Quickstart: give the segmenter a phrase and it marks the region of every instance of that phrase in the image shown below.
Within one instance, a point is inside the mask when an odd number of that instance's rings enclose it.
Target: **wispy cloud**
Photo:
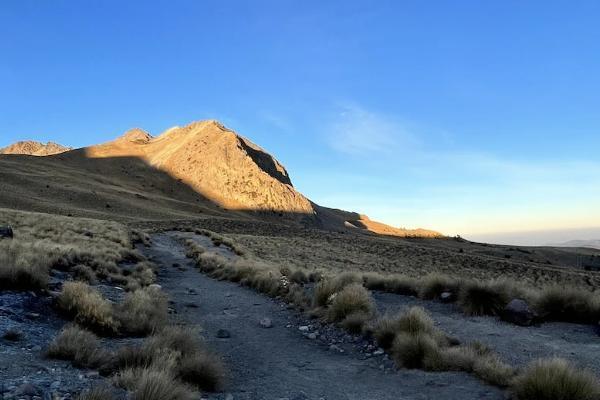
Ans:
[[[418,143],[417,138],[407,127],[392,118],[369,111],[355,104],[350,104],[342,107],[330,125],[327,139],[330,146],[335,150],[343,153],[352,154],[379,153],[389,153],[393,151],[404,150],[415,147]]]

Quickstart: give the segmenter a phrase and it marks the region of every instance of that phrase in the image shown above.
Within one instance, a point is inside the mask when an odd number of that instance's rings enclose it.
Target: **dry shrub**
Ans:
[[[66,313],[74,318],[76,322],[97,332],[108,334],[117,332],[119,328],[119,322],[114,318],[112,306],[97,290],[82,282],[65,282],[62,291],[57,300],[57,305]]]
[[[374,273],[368,273],[363,275],[363,279],[364,285],[367,289],[372,290],[378,290],[382,291],[385,290],[385,285],[387,278],[380,274]]]
[[[364,328],[367,324],[373,317],[372,313],[367,313],[359,311],[358,312],[354,312],[348,315],[341,321],[340,326],[351,333],[358,334],[362,332]]]
[[[513,389],[519,400],[565,400],[569,399],[586,400],[597,400],[600,396],[600,388],[593,374],[583,370],[578,369],[564,359],[556,358],[550,359],[538,360],[529,365],[515,380],[513,385]]]
[[[94,271],[91,267],[84,265],[77,265],[71,269],[72,274],[74,279],[80,281],[85,282],[89,284],[96,284],[96,275]]]
[[[323,279],[322,278],[316,286],[313,297],[313,307],[323,307],[328,305],[333,299],[333,295],[340,291],[345,287],[352,284],[356,284],[362,282],[361,278],[358,274],[352,273],[344,273],[335,278]]]
[[[404,333],[414,335],[422,334],[432,336],[441,341],[442,334],[434,326],[433,320],[431,318],[422,307],[410,307],[407,311],[394,316],[385,316],[376,321],[373,328],[373,334],[379,346],[385,349],[389,349],[391,347],[396,335],[400,333]]]
[[[120,372],[114,380],[117,385],[132,391],[131,400],[190,400],[194,398],[192,391],[184,384],[175,378],[169,370],[157,368],[130,369]]]
[[[461,288],[459,298],[459,303],[462,309],[466,314],[473,315],[499,315],[507,304],[511,299],[509,293],[504,291],[501,286],[496,286],[490,283],[485,283],[474,281],[469,281]]]
[[[0,289],[23,290],[33,290],[45,288],[48,282],[49,276],[49,267],[52,265],[53,257],[48,257],[48,253],[42,246],[29,244],[16,239],[6,241],[0,241]]]
[[[489,354],[475,360],[473,367],[473,374],[483,381],[489,384],[501,387],[505,387],[509,386],[511,381],[514,376],[515,372],[514,368],[505,363],[495,354]]]
[[[309,277],[305,271],[300,269],[297,269],[293,271],[288,275],[290,282],[301,284],[307,283],[309,281]]]
[[[145,288],[136,290],[127,294],[123,302],[116,307],[115,313],[119,321],[123,332],[128,334],[139,335],[143,335],[151,333],[161,328],[166,324],[168,317],[168,301],[166,296],[160,289],[152,287]]]
[[[76,400],[111,400],[116,399],[113,389],[107,386],[97,386],[89,390],[83,392],[76,397]]]
[[[328,316],[331,321],[339,322],[343,320],[351,314],[360,313],[371,314],[375,311],[375,306],[370,294],[362,285],[354,283],[346,286],[334,296],[328,311]]]
[[[106,352],[101,349],[98,339],[94,334],[75,325],[69,325],[60,332],[58,336],[54,338],[47,351],[47,356],[52,358],[72,361],[76,367],[95,368],[106,362],[108,356]]]
[[[392,349],[393,358],[399,367],[411,369],[424,369],[426,365],[426,360],[438,358],[440,349],[437,343],[430,335],[422,333],[415,334],[401,333],[396,336],[393,342]]]
[[[414,296],[418,295],[418,282],[416,279],[408,277],[401,275],[394,275],[386,279],[384,286],[384,290],[388,292],[397,294],[401,295]]]
[[[443,292],[449,292],[456,296],[459,286],[459,282],[449,276],[438,274],[431,274],[426,276],[419,281],[419,296],[424,299],[438,299]]]
[[[586,323],[596,323],[600,318],[600,301],[590,292],[580,290],[575,288],[554,287],[550,287],[541,291],[535,305],[535,309],[544,320]]]
[[[125,347],[120,349],[114,357],[112,366],[113,370],[129,371],[120,373],[118,379],[123,387],[130,387],[129,378],[139,372],[156,367],[166,370],[174,377],[197,387],[202,390],[213,391],[221,388],[224,380],[224,367],[221,359],[207,350],[196,329],[170,326],[163,329],[154,335],[147,338],[140,347]]]

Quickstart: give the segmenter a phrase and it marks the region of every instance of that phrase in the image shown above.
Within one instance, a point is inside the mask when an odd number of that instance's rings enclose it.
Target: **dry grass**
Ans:
[[[16,240],[0,240],[0,289],[22,290],[39,289],[46,287],[49,277],[49,269],[52,264],[53,258],[45,257],[47,254],[46,248],[41,246]]]
[[[358,274],[350,273],[343,273],[335,278],[321,279],[315,288],[313,299],[313,306],[318,307],[323,307],[328,305],[332,301],[335,294],[340,291],[346,286],[361,282],[361,278]]]
[[[220,389],[224,381],[224,367],[220,358],[207,350],[197,331],[191,328],[173,327],[167,327],[152,336],[147,338],[140,347],[125,347],[119,350],[113,360],[112,369],[120,371],[116,379],[120,386],[131,389],[135,387],[135,383],[138,379],[137,375],[146,373],[145,371],[159,368],[167,374],[171,380],[185,382],[202,390],[213,391]]]
[[[170,373],[169,369],[164,369],[157,366],[150,368],[143,368],[127,369],[119,373],[114,380],[115,384],[132,392],[131,400],[190,400],[194,398],[192,391],[189,387],[177,379]]]
[[[102,349],[98,340],[94,334],[75,325],[71,325],[64,328],[52,342],[47,351],[47,356],[51,358],[73,361],[74,366],[88,368],[96,368],[107,361],[108,354]]]
[[[367,313],[359,311],[348,314],[340,323],[340,326],[351,333],[357,334],[362,333],[365,327],[373,318],[373,313],[371,312]]]
[[[131,335],[145,335],[156,331],[165,326],[168,318],[168,301],[166,295],[156,288],[148,287],[128,293],[123,302],[116,307],[115,312],[116,318],[120,322],[121,332]]]
[[[346,286],[334,295],[328,310],[328,317],[331,321],[336,322],[342,321],[352,314],[360,313],[370,315],[374,314],[375,306],[369,292],[360,284],[353,283]]]
[[[450,292],[454,297],[458,294],[459,282],[455,279],[449,276],[440,274],[431,274],[426,276],[419,281],[419,295],[421,298],[430,300],[435,299],[439,299],[441,294],[445,292]]]
[[[553,359],[541,360],[535,361],[522,372],[515,380],[513,386],[513,390],[519,400],[565,400],[569,399],[586,400],[597,400],[600,396],[600,388],[594,376],[590,373],[586,371],[578,369],[564,359],[554,358]]]
[[[112,400],[116,399],[113,389],[107,386],[97,386],[89,390],[83,392],[75,398],[77,400]]]
[[[119,331],[120,326],[119,322],[114,316],[112,305],[94,288],[82,282],[65,282],[63,289],[57,300],[58,307],[73,318],[78,323],[99,333],[106,334],[114,334]]]
[[[600,318],[600,299],[597,295],[574,288],[562,287],[553,286],[541,291],[535,304],[535,309],[544,320],[588,323],[597,323]]]

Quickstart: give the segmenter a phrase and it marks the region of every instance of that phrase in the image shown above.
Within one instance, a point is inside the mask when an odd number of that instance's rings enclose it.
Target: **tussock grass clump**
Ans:
[[[578,369],[564,359],[557,358],[538,360],[529,365],[515,380],[512,388],[519,400],[565,400],[569,399],[586,400],[597,400],[600,396],[600,389],[594,375],[586,371]]]
[[[364,329],[367,324],[373,317],[373,313],[368,313],[359,311],[348,314],[340,323],[340,326],[351,333],[357,334],[362,333]]]
[[[95,331],[102,333],[116,333],[120,327],[118,321],[114,318],[112,306],[97,290],[82,282],[65,282],[63,289],[57,300],[57,304],[61,310],[73,317],[76,322]]]
[[[473,315],[499,315],[507,304],[511,299],[510,294],[504,287],[490,283],[486,283],[474,281],[469,281],[463,285],[460,291],[459,298],[459,303],[462,309],[466,314]]]
[[[416,279],[401,275],[386,276],[375,273],[363,274],[364,286],[371,290],[377,290],[403,295],[416,296],[418,293],[418,282]]]
[[[331,321],[340,322],[350,315],[357,313],[372,314],[375,308],[374,303],[368,291],[361,284],[351,284],[346,286],[334,296],[328,311],[328,316]]]
[[[23,290],[33,290],[45,288],[48,282],[49,276],[49,268],[53,261],[52,257],[46,257],[46,252],[43,247],[24,243],[14,238],[12,241],[0,241],[0,289]]]
[[[535,309],[543,319],[551,321],[559,321],[583,323],[596,323],[600,318],[600,299],[590,292],[583,291],[575,288],[567,288],[554,286],[542,290],[535,304]]]
[[[71,269],[72,274],[74,279],[80,281],[90,284],[95,284],[97,280],[96,274],[92,268],[88,266],[84,265],[77,265]]]
[[[419,297],[430,300],[438,299],[443,292],[449,292],[456,296],[459,286],[459,282],[451,277],[444,275],[435,273],[426,276],[419,281]]]
[[[76,325],[69,325],[60,332],[58,336],[54,338],[47,350],[47,356],[51,358],[66,360],[72,361],[75,366],[89,368],[96,368],[106,361],[108,356],[106,352],[102,349],[96,336],[92,333],[81,328]]]
[[[83,392],[76,397],[77,400],[111,400],[116,399],[113,389],[107,386],[97,386],[89,390]]]
[[[301,269],[297,269],[289,273],[288,277],[290,281],[291,282],[299,284],[303,284],[309,282],[309,277],[307,273],[303,270]]]
[[[152,336],[148,337],[140,347],[125,347],[120,349],[113,358],[111,369],[123,371],[116,377],[122,387],[131,388],[138,377],[145,369],[151,369],[156,367],[169,372],[173,379],[178,379],[202,390],[211,391],[217,390],[222,387],[224,379],[224,367],[221,359],[207,350],[196,329],[171,326],[163,329]]]
[[[333,299],[333,295],[340,291],[345,287],[352,284],[356,284],[361,282],[361,278],[358,274],[350,273],[344,273],[335,278],[321,279],[315,288],[313,299],[313,306],[318,307],[326,307]]]
[[[157,366],[150,368],[143,368],[127,369],[119,373],[114,379],[116,385],[129,390],[133,392],[131,398],[133,400],[190,400],[194,398],[191,389],[173,376],[169,369],[159,368]]]
[[[390,349],[397,334],[402,333],[413,335],[418,335],[420,334],[439,337],[441,334],[434,326],[433,320],[431,318],[422,307],[412,307],[407,311],[394,316],[385,316],[376,321],[373,327],[373,334],[379,346],[385,349]]]
[[[411,334],[403,332],[397,335],[393,341],[392,350],[393,357],[396,363],[399,367],[411,369],[424,369],[431,362],[429,360],[438,358],[440,349],[437,343],[430,335],[423,333]]]
[[[166,295],[157,288],[148,287],[128,293],[123,302],[116,307],[115,313],[117,318],[124,333],[142,335],[148,334],[156,331],[161,328],[166,324],[168,317],[168,301]]]

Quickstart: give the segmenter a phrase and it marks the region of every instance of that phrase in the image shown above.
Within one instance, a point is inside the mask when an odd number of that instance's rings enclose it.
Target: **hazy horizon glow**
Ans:
[[[155,135],[171,127],[202,119],[217,119],[274,154],[287,168],[296,187],[318,204],[361,212],[391,225],[434,229],[452,235],[526,241],[534,237],[541,242],[558,230],[567,235],[594,234],[600,225],[600,112],[600,24],[600,3],[593,1],[474,2],[319,1],[231,1],[81,2],[61,0],[52,2],[8,1],[0,9],[0,148],[17,140],[51,141],[78,147],[109,141],[131,127],[141,127]],[[521,232],[510,239],[497,232]]]

